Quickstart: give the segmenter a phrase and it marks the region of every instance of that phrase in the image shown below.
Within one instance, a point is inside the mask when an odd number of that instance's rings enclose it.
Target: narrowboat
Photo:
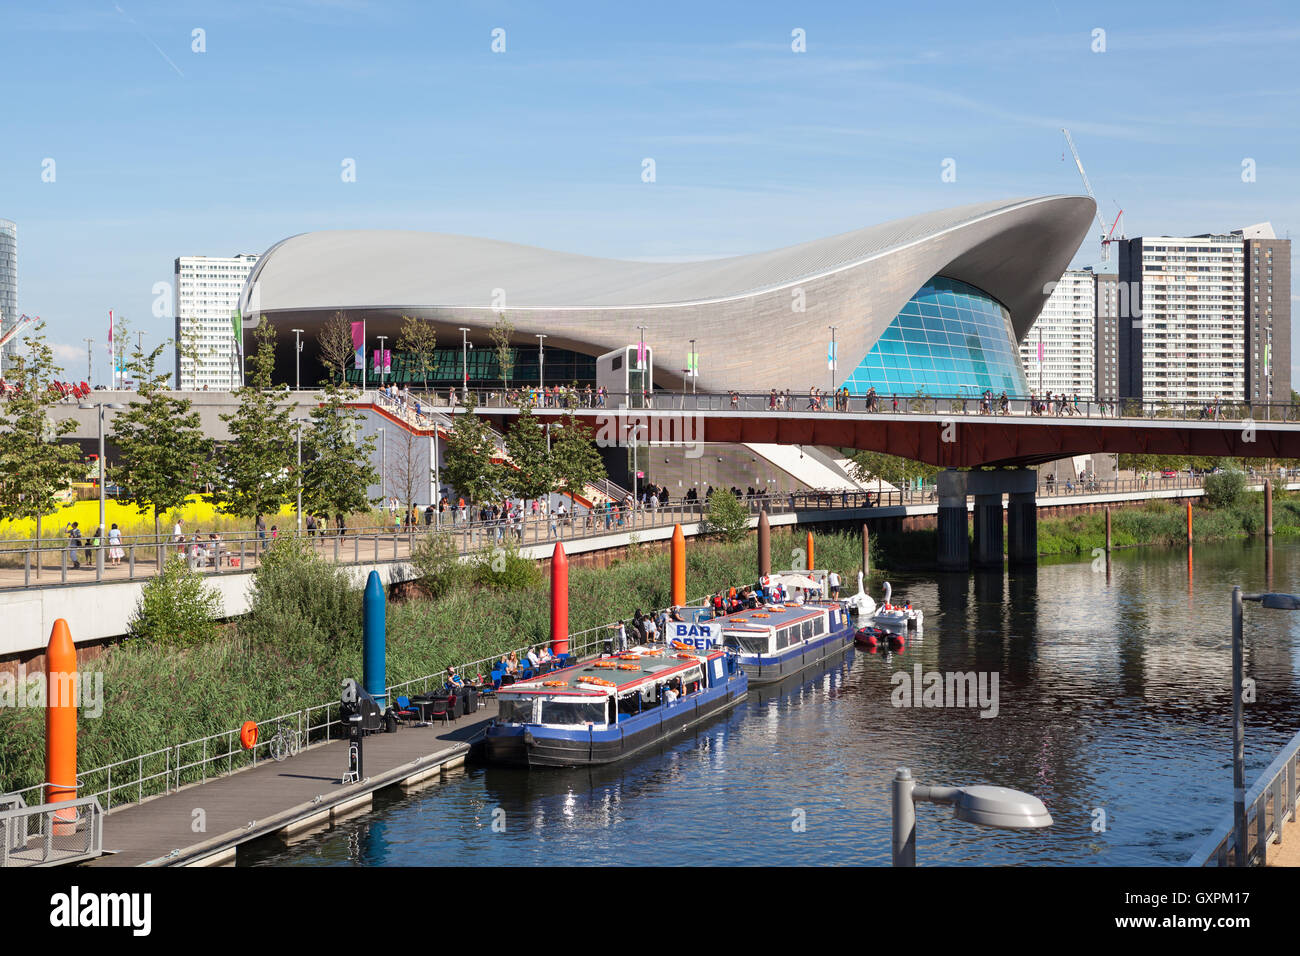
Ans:
[[[798,673],[852,644],[854,631],[847,608],[838,602],[814,601],[803,604],[768,604],[754,610],[739,611],[707,622],[719,629],[723,646],[736,652],[740,666],[748,676],[751,686],[779,681]]]
[[[566,767],[605,764],[631,756],[734,707],[746,698],[749,683],[734,654],[721,647],[699,650],[647,645],[564,668],[501,689],[498,695],[498,715],[485,734],[486,756],[490,762],[529,767]]]

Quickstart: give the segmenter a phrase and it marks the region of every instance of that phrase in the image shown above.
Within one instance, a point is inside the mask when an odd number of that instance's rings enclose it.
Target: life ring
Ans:
[[[672,647],[677,650],[687,650],[691,649],[691,645],[685,643],[677,640],[672,641]]]
[[[596,668],[609,669],[617,667],[618,665],[612,661],[596,661],[592,666]]]
[[[244,750],[251,750],[256,745],[258,737],[258,727],[256,721],[248,720],[241,726],[240,735],[240,741]]]
[[[544,681],[542,686],[549,687],[562,687],[566,685],[566,681],[553,680],[551,681]]]
[[[770,617],[770,614],[760,613],[755,613],[751,616],[756,619],[765,619]]]
[[[630,671],[635,671],[640,670],[639,665],[635,664],[622,664],[617,666],[619,670]]]
[[[690,660],[694,660],[698,659],[693,655],[689,654],[677,654],[673,656],[677,659]]]
[[[581,678],[579,682],[600,686],[611,687],[615,687],[617,686],[616,682],[597,678]]]

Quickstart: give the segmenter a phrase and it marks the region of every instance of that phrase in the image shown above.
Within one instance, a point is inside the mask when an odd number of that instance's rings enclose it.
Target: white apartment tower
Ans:
[[[1067,270],[1056,284],[1036,321],[1020,344],[1020,355],[1029,390],[1036,395],[1049,394],[1092,398],[1096,382],[1095,362],[1096,352],[1096,276],[1089,270]]]
[[[244,282],[259,258],[255,255],[242,254],[232,257],[189,256],[176,258],[174,266],[176,333],[176,384],[180,390],[231,390],[241,385],[241,344],[237,339],[235,318]]]
[[[0,333],[7,332],[12,328],[19,318],[17,310],[17,226],[11,221],[0,218]],[[17,341],[10,341],[0,353],[0,374],[7,369],[17,348]]]

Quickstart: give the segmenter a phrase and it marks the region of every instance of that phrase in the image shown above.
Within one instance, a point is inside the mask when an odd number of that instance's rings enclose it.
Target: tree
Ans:
[[[223,602],[219,592],[206,586],[201,572],[191,568],[182,557],[173,555],[158,574],[145,583],[128,627],[128,636],[167,646],[193,646],[209,642],[217,636],[217,622],[224,614]]]
[[[432,324],[418,318],[404,315],[397,344],[398,350],[404,352],[414,361],[414,369],[420,376],[426,390],[429,388],[429,378],[436,366],[436,331]]]
[[[397,428],[388,442],[386,470],[384,488],[392,490],[393,494],[403,505],[403,514],[409,514],[411,506],[417,499],[419,489],[428,489],[431,472],[428,460],[419,447],[419,442],[428,440],[418,437],[409,429]]]
[[[878,452],[860,451],[852,455],[852,476],[855,481],[865,484],[877,478],[896,486],[902,486],[918,478],[923,480],[931,478],[942,469],[922,462]]]
[[[715,534],[729,542],[741,541],[747,534],[749,529],[749,516],[747,511],[734,494],[728,489],[715,490],[710,498],[705,520],[708,533]]]
[[[270,387],[274,356],[275,331],[264,315],[255,333],[258,342],[256,354],[252,358],[250,382],[236,391],[240,407],[234,412],[219,415],[230,431],[230,439],[222,446],[215,491],[207,497],[221,513],[255,519],[265,514],[276,514],[297,490],[292,467],[296,457],[295,431],[290,421],[290,407],[280,405]]]
[[[27,336],[27,352],[18,351],[13,357],[7,381],[12,388],[4,398],[5,427],[0,432],[0,518],[31,518],[35,519],[37,547],[41,540],[41,518],[59,505],[58,494],[66,490],[72,481],[85,474],[86,467],[80,450],[75,443],[59,441],[77,428],[72,418],[55,421],[51,418],[52,407],[62,401],[62,393],[50,388],[62,369],[54,364],[53,350],[44,340],[44,322],[38,322]]]
[[[368,510],[377,499],[368,499],[367,490],[370,485],[379,483],[379,474],[373,467],[376,437],[355,438],[363,416],[346,405],[347,393],[331,383],[324,388],[324,401],[311,411],[312,428],[303,435],[303,463],[301,475],[304,509],[313,514],[347,515]]]
[[[557,486],[563,488],[571,497],[586,486],[607,477],[606,468],[598,450],[571,410],[565,417],[562,425],[552,426],[551,445],[551,468]]]
[[[443,480],[469,497],[470,501],[480,503],[497,497],[504,485],[501,463],[492,460],[497,453],[495,440],[487,426],[474,412],[475,407],[471,396],[467,395],[467,401],[462,411],[456,415],[446,443],[446,455],[441,472]]]
[[[507,466],[505,472],[508,487],[512,494],[525,500],[541,498],[549,495],[555,488],[555,479],[543,427],[533,415],[529,407],[522,406],[514,424],[505,436],[505,445],[513,468]]]
[[[146,355],[138,345],[127,367],[137,382],[137,396],[113,422],[113,439],[119,450],[119,464],[109,470],[114,481],[122,490],[118,499],[131,504],[142,514],[152,509],[155,541],[158,542],[160,516],[164,512],[182,507],[188,495],[201,491],[214,477],[214,443],[203,434],[199,412],[192,410],[191,400],[175,397],[168,389],[169,374],[157,372],[157,361],[165,347],[165,343]]]
[[[340,384],[346,380],[346,370],[356,357],[352,339],[351,324],[341,311],[335,313],[323,326],[317,340],[318,354],[321,363],[332,375],[337,376]]]
[[[1245,492],[1246,478],[1242,470],[1230,469],[1206,477],[1204,484],[1205,501],[1213,508],[1228,508],[1236,504]]]
[[[509,381],[515,362],[515,356],[510,340],[514,332],[514,327],[506,318],[504,313],[500,313],[498,321],[489,331],[489,336],[492,342],[502,376],[504,390],[509,390]]]

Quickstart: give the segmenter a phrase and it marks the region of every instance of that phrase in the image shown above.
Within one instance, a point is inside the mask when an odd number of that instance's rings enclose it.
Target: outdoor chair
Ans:
[[[429,717],[431,721],[441,718],[446,726],[450,718],[449,711],[453,703],[448,699],[437,699],[430,703]]]
[[[396,700],[397,707],[395,711],[397,718],[408,723],[420,722],[420,715],[417,709],[413,709],[409,698],[405,696],[398,696]]]

